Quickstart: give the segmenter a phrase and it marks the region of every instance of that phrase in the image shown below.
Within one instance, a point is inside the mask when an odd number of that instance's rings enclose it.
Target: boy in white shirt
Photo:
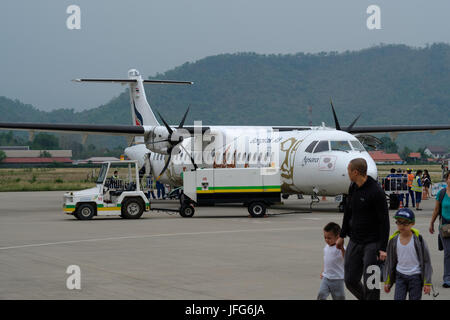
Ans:
[[[336,242],[339,236],[341,229],[339,225],[333,222],[329,222],[323,229],[324,237],[326,244],[324,248],[324,262],[322,272],[320,276],[322,280],[317,298],[319,300],[326,300],[331,293],[333,300],[345,300],[344,281],[344,262],[345,246],[340,250],[336,248]]]
[[[431,280],[432,274],[432,269],[429,251],[426,242],[420,234],[418,230],[413,228],[415,221],[415,216],[413,211],[407,208],[404,208],[397,211],[394,217],[395,218],[398,229],[390,239],[387,248],[387,256],[385,272],[385,276],[386,280],[384,289],[387,294],[395,282],[396,286],[394,296],[394,300],[406,300],[407,295],[409,295],[409,300],[420,300],[422,296],[422,288],[425,294],[430,294],[432,286]]]

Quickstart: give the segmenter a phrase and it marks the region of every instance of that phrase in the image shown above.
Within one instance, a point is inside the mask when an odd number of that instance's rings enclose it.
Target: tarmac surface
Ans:
[[[0,299],[236,299],[316,299],[320,284],[320,276],[323,260],[323,226],[330,221],[342,224],[342,216],[333,197],[314,206],[312,212],[309,207],[309,200],[297,200],[292,197],[282,205],[269,209],[267,218],[249,218],[246,207],[233,206],[199,207],[192,218],[153,212],[145,213],[139,220],[125,220],[118,217],[102,217],[87,221],[80,221],[62,213],[62,192],[13,192],[0,194]],[[434,270],[433,281],[435,288],[440,294],[436,299],[450,299],[450,289],[442,289],[443,253],[437,250],[437,236],[429,234],[428,227],[435,200],[424,200],[423,211],[416,211],[416,225],[429,245]],[[70,265],[78,265],[81,271],[81,290],[67,290],[66,282],[70,275],[65,272]],[[177,208],[177,202],[161,200],[154,202],[153,207]],[[381,299],[393,299],[393,289],[389,295],[382,292]],[[391,233],[397,229],[391,218]],[[346,299],[354,299],[350,292],[346,291]],[[431,296],[423,296],[423,300],[431,300]],[[389,211],[392,218],[395,211]]]

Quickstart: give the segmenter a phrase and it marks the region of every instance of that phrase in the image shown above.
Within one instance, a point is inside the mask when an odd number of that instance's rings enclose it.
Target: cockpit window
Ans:
[[[330,140],[331,150],[336,151],[350,151],[352,150],[348,142],[349,141],[331,141]]]
[[[314,148],[314,153],[324,152],[325,151],[329,151],[329,145],[328,141],[320,141],[317,145],[315,149]]]
[[[314,148],[318,142],[319,141],[313,141],[305,150],[305,152],[310,153],[312,153]]]
[[[355,140],[354,141],[350,141],[351,144],[354,150],[359,151],[365,151],[365,150],[364,146],[359,142],[361,141]]]

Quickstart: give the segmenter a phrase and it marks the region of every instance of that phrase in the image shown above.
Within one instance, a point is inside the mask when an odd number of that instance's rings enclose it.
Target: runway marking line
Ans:
[[[32,244],[22,245],[18,246],[0,247],[0,250],[6,250],[23,248],[38,247],[55,245],[68,244],[72,244],[88,242],[111,241],[115,240],[138,239],[157,237],[183,236],[196,235],[219,234],[241,233],[248,232],[263,232],[286,231],[295,231],[308,230],[312,227],[298,227],[296,228],[281,228],[259,229],[251,229],[233,230],[211,231],[200,232],[182,233],[153,234],[153,235],[130,236],[116,237],[90,239],[76,240],[55,242]]]

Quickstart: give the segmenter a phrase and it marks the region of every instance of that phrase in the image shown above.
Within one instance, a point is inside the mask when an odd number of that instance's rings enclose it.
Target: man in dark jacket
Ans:
[[[386,259],[386,249],[389,236],[389,217],[387,203],[385,193],[374,179],[367,175],[367,162],[361,158],[351,160],[348,166],[348,174],[351,181],[344,213],[341,233],[336,245],[339,250],[344,244],[344,238],[349,235],[350,239],[345,255],[344,276],[347,289],[359,300],[377,300],[381,297],[379,288],[371,288],[367,286],[368,278],[373,275],[373,269],[368,267],[377,265]],[[361,276],[365,281],[361,284]]]

